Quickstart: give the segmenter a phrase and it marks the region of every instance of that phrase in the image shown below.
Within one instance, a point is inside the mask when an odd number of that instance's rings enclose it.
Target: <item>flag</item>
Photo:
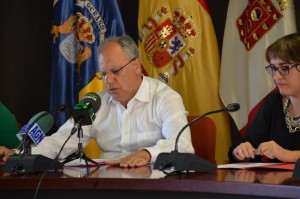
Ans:
[[[221,66],[220,93],[222,99],[225,104],[232,102],[238,102],[241,106],[240,111],[232,113],[232,118],[243,136],[248,125],[252,120],[266,95],[275,89],[275,85],[271,76],[265,70],[265,66],[269,64],[265,59],[265,51],[267,47],[281,37],[291,33],[296,32],[296,27],[293,0],[284,1],[268,0],[263,1],[255,0],[237,0],[239,1],[230,0],[228,8],[223,42]]]
[[[98,61],[97,54],[100,43],[105,37],[116,35],[121,35],[125,34],[125,30],[117,2],[116,0],[54,0],[53,9],[53,24],[51,28],[52,42],[51,76],[50,101],[50,110],[55,110],[59,105],[66,104],[71,110],[85,93],[101,91],[105,87],[103,81],[95,78],[95,75],[98,70]],[[70,117],[70,113],[55,113],[54,115],[57,127],[59,127]]]
[[[51,33],[53,37],[52,42],[51,79],[50,110],[55,110],[60,104],[66,104],[71,110],[85,94],[89,92],[98,92],[105,89],[104,81],[96,79],[95,75],[98,70],[98,59],[97,54],[100,43],[105,37],[112,36],[117,36],[125,34],[125,30],[119,8],[116,0],[54,0],[53,13],[53,24],[51,29]],[[83,149],[87,156],[91,158],[99,158],[101,151],[93,138],[90,143]],[[58,128],[71,116],[70,112],[64,113],[55,113],[54,116]]]
[[[179,0],[153,0],[149,1],[143,0],[139,0],[138,26],[139,30],[139,47],[145,75],[158,79],[170,86],[182,96],[186,109],[190,115],[199,116],[209,111],[225,108],[219,96],[219,82],[220,58],[215,34],[207,2],[204,0],[191,0],[187,1]],[[218,113],[209,116],[215,123],[217,131],[216,150],[216,162],[227,160],[227,149],[231,143],[228,116],[226,113]]]

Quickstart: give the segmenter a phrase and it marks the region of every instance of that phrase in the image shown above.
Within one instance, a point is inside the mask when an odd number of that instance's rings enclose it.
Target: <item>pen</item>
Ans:
[[[253,149],[254,154],[256,154],[257,156],[258,150],[257,149]]]
[[[257,149],[253,149],[253,152],[256,156],[258,151]],[[237,156],[239,156],[239,153],[237,152],[234,154]]]

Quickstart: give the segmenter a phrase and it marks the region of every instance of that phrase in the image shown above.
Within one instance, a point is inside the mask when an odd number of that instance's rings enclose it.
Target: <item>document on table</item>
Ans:
[[[295,164],[291,163],[252,163],[246,162],[244,163],[238,163],[226,164],[218,165],[217,168],[220,169],[244,169],[261,168],[277,169],[288,170],[294,170],[295,166]]]

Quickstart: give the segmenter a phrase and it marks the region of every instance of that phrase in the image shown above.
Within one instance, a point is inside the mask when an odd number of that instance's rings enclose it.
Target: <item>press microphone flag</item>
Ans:
[[[20,142],[21,140],[22,142],[24,135],[26,135],[26,134],[30,128],[30,125],[28,124],[24,124],[26,125],[22,125],[24,126],[18,131],[16,135]]]
[[[42,130],[38,124],[34,124],[34,125],[28,133],[29,136],[34,143],[36,145],[37,145],[44,139],[45,135],[45,134]]]
[[[18,137],[20,141],[22,141],[24,136],[27,135],[29,136],[36,146],[37,145],[38,145],[45,136],[45,134],[38,124],[36,123],[34,123],[34,124],[30,130],[29,131],[30,125],[27,124],[23,126],[21,130],[18,132],[17,137]]]
[[[196,118],[190,122],[185,125],[179,132],[176,138],[175,145],[175,150],[170,153],[160,153],[157,158],[153,168],[157,170],[161,170],[161,171],[169,169],[176,171],[191,171],[189,170],[198,171],[211,171],[216,169],[217,168],[214,164],[195,155],[190,153],[179,153],[178,150],[178,141],[180,137],[180,136],[187,127],[191,125],[195,122],[208,115],[220,112],[234,112],[240,109],[240,105],[236,103],[233,103],[228,105],[225,109],[216,110],[208,112]]]
[[[35,125],[38,125],[41,131],[45,134],[47,134],[53,127],[55,121],[54,120],[53,116],[49,112],[43,111],[42,111],[33,116],[29,121],[28,124],[24,125],[16,135],[21,142],[24,138],[24,136],[28,135],[28,132],[33,129],[34,124]]]

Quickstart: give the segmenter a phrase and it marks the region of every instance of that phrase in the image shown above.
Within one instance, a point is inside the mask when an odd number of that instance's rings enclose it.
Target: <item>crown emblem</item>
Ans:
[[[179,8],[176,8],[173,13],[173,22],[176,27],[181,34],[186,38],[188,37],[192,37],[193,38],[197,36],[199,31],[198,30],[196,26],[194,20],[193,22],[192,16],[189,16],[183,11]]]
[[[195,49],[190,46],[193,39],[194,39],[200,34],[192,15],[189,15],[180,8],[175,8],[172,12],[168,12],[169,8],[162,6],[159,10],[155,10],[154,12],[143,25],[141,30],[139,33],[139,40],[144,49],[146,57],[153,66],[160,69],[157,74],[165,83],[168,83],[170,79],[180,73],[185,64],[195,53]]]
[[[79,41],[81,41],[86,42],[91,44],[94,43],[95,39],[95,36],[93,32],[93,28],[91,24],[92,24],[92,19],[90,20],[88,20],[88,18],[84,16],[80,13],[77,13],[78,20],[77,25],[77,33]]]

